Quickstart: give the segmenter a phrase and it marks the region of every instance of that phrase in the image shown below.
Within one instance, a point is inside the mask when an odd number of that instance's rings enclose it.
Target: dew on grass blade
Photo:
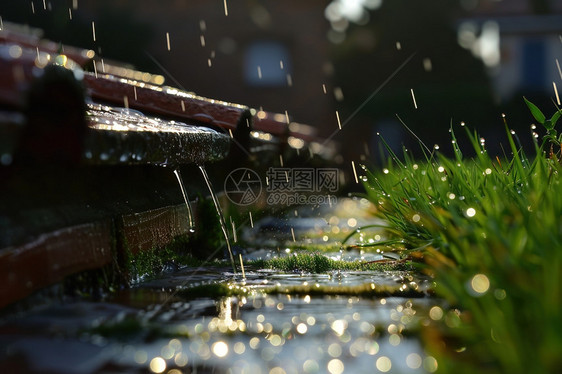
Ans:
[[[470,289],[475,293],[478,295],[482,295],[486,293],[489,289],[490,285],[490,282],[487,276],[483,274],[477,274],[471,279],[470,284]]]

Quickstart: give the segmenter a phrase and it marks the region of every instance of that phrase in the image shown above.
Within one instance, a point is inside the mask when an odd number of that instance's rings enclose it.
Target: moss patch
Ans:
[[[288,256],[264,260],[249,261],[246,266],[251,268],[273,269],[290,272],[323,273],[336,270],[347,271],[408,271],[415,270],[415,264],[410,261],[382,261],[378,262],[350,261],[335,260],[325,256],[320,253],[308,253],[304,252]]]

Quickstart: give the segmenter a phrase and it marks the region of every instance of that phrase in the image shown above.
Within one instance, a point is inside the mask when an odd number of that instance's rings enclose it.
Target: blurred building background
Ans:
[[[486,137],[491,147],[504,132],[500,113],[506,113],[509,125],[517,130],[523,143],[530,138],[528,129],[532,120],[522,102],[523,94],[549,113],[555,110],[555,87],[562,89],[560,65],[562,57],[562,0],[348,0],[263,0],[168,0],[159,2],[146,0],[32,0],[28,2],[3,2],[0,6],[1,19],[43,28],[46,38],[94,50],[102,57],[129,63],[140,69],[165,75],[167,84],[180,87],[204,96],[243,104],[273,112],[288,113],[293,120],[315,126],[323,134],[341,142],[346,159],[380,161],[378,132],[399,152],[402,145],[419,155],[417,141],[403,126],[397,116],[429,146],[439,144],[444,151],[450,148],[449,128],[463,121]],[[344,128],[339,132],[336,111]]]

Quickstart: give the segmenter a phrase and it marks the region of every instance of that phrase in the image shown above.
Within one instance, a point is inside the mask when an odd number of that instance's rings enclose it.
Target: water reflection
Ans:
[[[413,300],[401,298],[393,298],[382,304],[377,300],[367,300],[354,297],[297,297],[289,295],[261,296],[245,298],[225,297],[217,301],[215,316],[205,314],[193,316],[187,322],[182,318],[173,318],[168,321],[166,331],[179,337],[144,344],[142,352],[138,350],[129,357],[121,357],[120,361],[149,366],[152,372],[158,373],[168,369],[197,368],[212,367],[215,372],[251,373],[292,372],[316,373],[369,372],[401,372],[406,373],[431,372],[438,367],[434,358],[425,354],[418,340],[405,333],[409,329],[416,329],[420,320],[427,317],[429,300]],[[402,316],[411,317],[403,321]]]

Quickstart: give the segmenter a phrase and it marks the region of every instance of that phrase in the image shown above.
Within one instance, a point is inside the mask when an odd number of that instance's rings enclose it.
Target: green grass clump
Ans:
[[[454,153],[452,159],[437,153],[427,153],[425,162],[416,163],[405,151],[404,161],[392,154],[389,166],[382,171],[367,172],[366,191],[368,196],[378,207],[378,212],[390,225],[388,235],[403,239],[408,248],[423,248],[426,269],[435,276],[437,293],[448,300],[451,305],[461,311],[460,323],[443,325],[442,335],[431,334],[429,347],[439,359],[440,371],[500,373],[552,373],[562,371],[562,323],[560,317],[562,294],[562,164],[548,141],[539,146],[535,141],[535,153],[528,158],[516,143],[516,138],[505,126],[511,154],[500,158],[489,155],[477,134],[466,131],[476,154],[468,159],[458,146],[455,133],[451,130]]]
[[[264,260],[249,261],[247,265],[252,268],[273,269],[286,272],[323,273],[331,271],[385,271],[408,270],[414,270],[414,265],[408,261],[384,261],[380,262],[348,261],[336,260],[319,253],[300,252],[287,256]]]

